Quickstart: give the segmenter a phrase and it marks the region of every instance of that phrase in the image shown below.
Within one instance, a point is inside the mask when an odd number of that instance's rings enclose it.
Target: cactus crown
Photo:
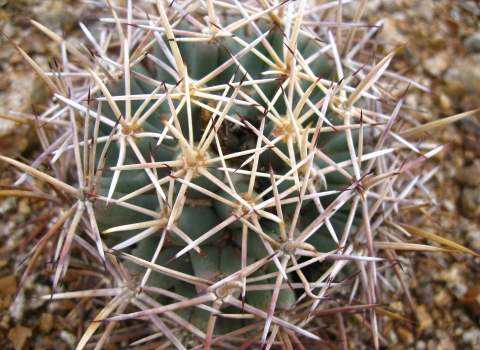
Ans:
[[[69,232],[58,243],[57,265],[53,280],[53,299],[75,296],[54,291],[67,270],[72,241],[83,247],[90,262],[103,264],[110,279],[90,295],[113,297],[95,319],[109,324],[148,315],[159,338],[178,348],[195,346],[235,348],[252,344],[274,346],[349,339],[343,327],[330,333],[322,328],[334,321],[342,325],[348,312],[369,311],[358,318],[370,326],[372,334],[361,339],[379,346],[379,316],[388,313],[379,306],[390,300],[377,276],[382,273],[403,285],[396,250],[429,248],[407,242],[406,233],[438,240],[437,236],[400,222],[409,216],[392,214],[431,203],[422,183],[430,175],[419,172],[416,166],[444,148],[440,146],[426,152],[409,138],[435,125],[409,128],[399,122],[405,96],[390,86],[406,80],[387,69],[398,48],[379,58],[374,54],[377,26],[367,26],[360,21],[365,1],[360,4],[352,23],[340,22],[342,3],[319,4],[306,1],[177,1],[168,3],[158,0],[148,14],[134,7],[111,7],[112,17],[101,20],[116,25],[95,36],[86,29],[89,51],[72,46],[39,23],[31,22],[62,45],[62,63],[47,74],[31,62],[56,98],[51,108],[39,117],[53,126],[44,136],[48,147],[40,160],[51,159],[56,173],[52,176],[2,156],[3,160],[51,184],[58,198],[46,193],[60,208],[56,226],[47,236],[64,224]],[[92,323],[77,347],[82,348],[102,322]],[[74,164],[75,181],[68,181],[64,171]],[[441,241],[453,248],[476,254],[451,242]],[[339,16],[326,24],[330,10],[335,10]],[[126,306],[133,305],[139,310],[133,312]],[[409,195],[420,192],[413,200]],[[114,328],[107,326],[106,335]]]

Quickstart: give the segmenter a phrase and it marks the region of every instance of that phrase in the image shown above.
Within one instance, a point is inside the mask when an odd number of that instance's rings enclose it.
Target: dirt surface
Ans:
[[[366,18],[370,24],[383,19],[383,30],[378,40],[398,44],[407,44],[392,64],[407,77],[428,87],[431,93],[410,88],[407,97],[408,104],[415,107],[413,114],[417,121],[426,122],[480,107],[480,5],[474,1],[447,1],[384,0],[369,2]],[[392,296],[397,302],[392,305],[403,316],[412,319],[415,323],[386,320],[386,327],[382,332],[395,349],[480,349],[480,259],[462,253],[448,254],[407,253],[404,260],[405,279],[409,285],[415,307],[413,313],[404,294]],[[24,199],[0,198],[0,349],[68,349],[73,347],[82,331],[81,322],[69,322],[71,311],[76,305],[71,301],[46,303],[35,297],[50,293],[49,277],[45,272],[49,264],[49,256],[41,257],[19,294],[18,285],[25,266],[17,267],[32,246],[29,237],[43,230],[37,224],[47,225],[50,215],[44,204]],[[435,210],[431,218],[423,221],[422,226],[480,253],[480,115],[436,131],[432,137],[443,143],[450,143],[446,151],[432,159],[426,166],[430,169],[440,166],[426,186],[431,192]],[[71,1],[0,0],[0,30],[18,44],[45,69],[58,53],[58,47],[31,25],[24,17],[33,18],[73,38],[82,36],[77,23],[78,19],[87,20],[94,17],[91,7]],[[31,111],[32,104],[39,111],[45,108],[45,102],[49,97],[38,78],[6,38],[2,36],[0,43],[0,113]],[[38,146],[35,130],[30,127],[1,120],[0,125],[0,154],[31,160]],[[8,187],[16,178],[16,174],[4,164],[0,164],[0,185]],[[86,282],[74,275],[65,280],[65,285]],[[83,305],[78,311],[95,309],[90,305]],[[33,218],[38,218],[36,225],[30,222]]]

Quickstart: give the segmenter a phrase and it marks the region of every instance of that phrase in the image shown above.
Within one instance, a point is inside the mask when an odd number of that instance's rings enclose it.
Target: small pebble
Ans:
[[[473,15],[480,16],[480,10],[479,6],[474,2],[476,1],[464,1],[462,2],[461,2],[460,6],[467,11],[473,14]]]
[[[449,290],[457,299],[461,299],[466,294],[468,290],[468,286],[460,281],[455,281],[457,282],[451,282],[447,283],[447,286]]]
[[[53,314],[49,313],[42,313],[39,328],[40,326],[40,331],[45,334],[51,333],[50,332],[53,326]]]
[[[414,341],[414,337],[412,333],[408,328],[401,326],[400,326],[395,330],[397,331],[397,335],[400,341],[405,345],[409,345],[413,343]]]
[[[61,339],[71,346],[74,347],[75,343],[76,343],[77,339],[73,334],[65,330],[62,330],[60,333],[60,339]]]
[[[466,236],[469,248],[470,248],[477,252],[480,252],[480,229],[472,229],[467,232]]]
[[[451,108],[452,107],[452,103],[450,97],[448,96],[444,93],[440,93],[439,98],[440,105],[443,110],[447,110]]]
[[[426,72],[433,77],[437,77],[441,75],[448,67],[448,63],[445,56],[446,55],[438,54],[434,56],[425,60],[423,64],[423,66]]]
[[[418,340],[415,344],[415,349],[418,350],[425,350],[427,348],[427,344],[426,342],[422,340]]]
[[[446,289],[442,289],[439,293],[436,294],[434,298],[436,306],[440,308],[444,307],[448,305],[452,302],[452,298],[451,296]]]
[[[462,191],[461,202],[462,208],[462,212],[466,217],[474,219],[480,215],[480,187],[472,188],[465,187]]]
[[[16,294],[18,290],[17,285],[16,276],[13,274],[0,278],[0,292],[1,292],[8,295],[12,295]]]
[[[29,328],[21,326],[22,325],[18,325],[13,328],[10,329],[8,333],[8,338],[12,343],[15,350],[22,350],[24,347],[28,338],[32,337],[32,330]]]
[[[415,313],[416,313],[418,322],[417,327],[417,331],[420,335],[425,329],[432,327],[433,323],[430,313],[424,305],[421,305],[416,308]]]
[[[463,331],[462,338],[464,342],[473,346],[480,346],[480,330],[478,329],[473,329],[469,330]]]
[[[480,31],[478,31],[468,36],[464,41],[465,48],[467,52],[468,53],[480,53]]]
[[[469,186],[472,187],[477,187],[480,183],[480,162],[476,162],[474,165],[468,166],[458,170],[456,177],[456,180],[463,185]]]
[[[456,208],[456,204],[450,200],[449,201],[448,199],[443,202],[443,206],[448,212],[452,213],[454,212]]]

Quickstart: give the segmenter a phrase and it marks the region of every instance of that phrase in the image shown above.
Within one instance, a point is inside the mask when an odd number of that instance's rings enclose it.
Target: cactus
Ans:
[[[43,247],[62,225],[70,229],[59,237],[51,298],[86,297],[87,291],[55,293],[55,288],[67,272],[72,242],[81,245],[92,264],[102,264],[110,279],[88,295],[112,297],[88,328],[77,347],[82,349],[103,322],[107,327],[96,347],[101,347],[118,321],[147,316],[164,346],[245,348],[318,344],[351,339],[342,324],[351,312],[360,312],[358,327],[367,323],[371,332],[361,340],[378,348],[381,336],[379,315],[397,317],[381,306],[390,300],[376,275],[393,270],[397,284],[403,285],[397,250],[440,251],[446,250],[407,242],[406,234],[423,237],[471,254],[478,254],[399,220],[392,213],[432,203],[422,184],[427,177],[417,166],[444,148],[442,144],[425,153],[422,144],[413,143],[415,135],[470,115],[476,111],[446,118],[442,122],[407,128],[397,125],[407,89],[400,95],[388,90],[392,82],[406,80],[387,68],[400,46],[373,63],[363,54],[374,50],[372,39],[378,28],[359,22],[365,1],[358,9],[353,23],[319,21],[330,7],[341,15],[341,3],[318,5],[308,1],[258,2],[218,1],[168,3],[160,0],[148,15],[131,8],[110,7],[116,30],[96,37],[84,26],[90,51],[74,47],[41,24],[31,22],[62,46],[62,60],[47,75],[20,49],[55,96],[51,109],[38,117],[55,127],[44,135],[47,147],[40,160],[29,166],[5,157],[1,159],[48,183],[55,192],[42,195],[58,209],[57,222],[39,244]],[[35,169],[46,158],[62,170],[74,166],[74,180],[57,171],[52,176]],[[323,328],[333,322],[340,326],[330,333]],[[422,194],[412,198],[415,188]]]

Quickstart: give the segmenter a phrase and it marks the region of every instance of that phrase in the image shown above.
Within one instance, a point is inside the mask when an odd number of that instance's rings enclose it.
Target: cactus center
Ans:
[[[295,255],[296,248],[297,248],[294,240],[291,239],[286,242],[282,244],[281,243],[280,250],[282,250],[285,255]]]
[[[190,78],[188,78],[188,89],[189,94],[193,99],[195,91],[197,91],[199,87],[196,85],[196,81]],[[181,89],[180,89],[182,93],[186,93],[187,91],[186,85],[187,83],[186,81],[185,83],[181,84]]]
[[[193,157],[188,156],[184,156],[178,157],[183,160],[184,164],[183,168],[184,168],[185,171],[189,170],[193,170],[193,177],[198,176],[200,175],[197,170],[200,167],[204,167],[208,164],[207,163],[206,161],[210,158],[207,152],[203,153],[202,153],[198,150],[192,150],[193,154]]]
[[[275,126],[272,132],[273,135],[277,137],[281,137],[285,141],[289,139],[290,137],[292,140],[296,140],[293,126],[291,123],[290,119],[282,119],[282,123],[280,126],[278,125]]]
[[[254,207],[257,203],[253,197],[249,195],[248,194],[247,192],[243,192],[242,194],[241,192],[241,196],[249,205],[249,207],[244,205],[244,204],[237,201],[238,205],[239,205],[237,211],[236,209],[236,214],[240,217],[247,218],[250,216],[249,211],[250,213],[252,207]]]
[[[122,127],[120,130],[121,135],[124,136],[128,136],[132,135],[137,132],[139,132],[141,128],[140,126],[141,125],[128,123],[126,126],[127,127]]]
[[[314,186],[317,186],[320,181],[323,183],[325,189],[327,187],[326,185],[326,181],[325,177],[320,171],[316,165],[313,164],[307,169],[308,173],[308,180],[306,181],[312,182]],[[305,171],[304,167],[298,169],[298,173],[299,177],[301,180],[305,180],[306,176],[305,175]]]
[[[214,291],[214,294],[216,298],[215,303],[222,304],[226,302],[227,302],[231,295],[235,294],[235,290],[241,290],[242,288],[242,283],[239,281],[230,281],[219,287]]]

